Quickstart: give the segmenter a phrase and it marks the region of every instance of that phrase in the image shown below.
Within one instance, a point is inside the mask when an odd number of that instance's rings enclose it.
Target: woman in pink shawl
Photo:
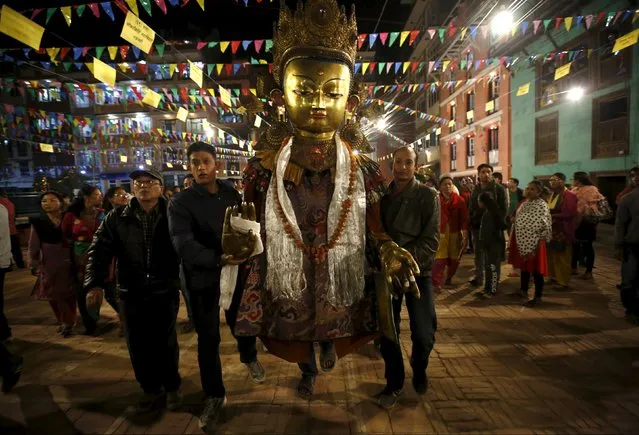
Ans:
[[[583,219],[584,215],[596,213],[598,208],[598,203],[605,198],[593,184],[586,172],[576,172],[573,176],[573,187],[572,192],[576,195],[578,200],[577,209],[578,214],[577,227],[575,234],[576,241],[573,247],[572,267],[574,275],[578,274],[578,267],[580,263],[586,267],[586,271],[582,278],[586,280],[593,280],[592,271],[594,266],[595,254],[593,243],[596,239],[597,228],[597,224]]]

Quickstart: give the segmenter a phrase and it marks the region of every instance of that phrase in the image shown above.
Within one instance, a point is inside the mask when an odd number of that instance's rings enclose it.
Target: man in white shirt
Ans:
[[[6,271],[11,267],[13,260],[11,249],[11,245],[8,210],[0,204],[0,375],[3,379],[2,386],[2,392],[8,393],[18,381],[22,367],[22,358],[13,356],[7,349],[4,344],[12,338],[11,330],[4,314],[4,281]]]
[[[9,270],[13,262],[11,247],[9,220],[9,216],[6,207],[0,205],[0,342],[4,343],[11,340],[12,336],[11,330],[4,312],[4,281],[6,272]]]

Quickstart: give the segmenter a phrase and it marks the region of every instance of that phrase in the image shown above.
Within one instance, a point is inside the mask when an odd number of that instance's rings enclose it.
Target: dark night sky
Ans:
[[[202,11],[195,0],[191,0],[185,7],[173,7],[165,0],[168,11],[166,16],[152,0],[152,16],[150,17],[138,2],[141,19],[168,40],[219,40],[266,39],[272,38],[272,27],[278,16],[279,1],[264,0],[260,5],[255,0],[250,0],[246,8],[241,0],[237,3],[233,0],[206,0],[206,11]],[[87,7],[82,17],[78,18],[76,13],[72,12],[72,23],[69,28],[60,12],[56,12],[47,25],[42,44],[43,47],[70,46],[50,33],[55,33],[74,46],[119,45],[127,43],[119,37],[124,19],[124,13],[113,4],[115,22],[111,21],[100,7],[101,17],[96,19]],[[339,0],[339,4],[349,5],[355,3],[360,34],[373,32],[385,0]],[[389,0],[378,28],[378,32],[401,30],[410,12],[410,6],[400,5],[400,0]],[[89,3],[85,0],[6,0],[2,2],[30,17],[32,9]],[[0,35],[0,48],[23,47],[23,45],[4,35]],[[44,26],[46,10],[34,19],[39,24]],[[290,8],[294,8],[297,1],[286,1]]]

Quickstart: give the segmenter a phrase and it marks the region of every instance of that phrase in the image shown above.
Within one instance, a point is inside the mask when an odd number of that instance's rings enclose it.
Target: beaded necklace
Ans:
[[[350,163],[349,182],[346,199],[342,201],[338,223],[333,233],[328,242],[318,245],[308,244],[304,244],[303,240],[295,233],[292,226],[285,214],[280,201],[280,194],[277,181],[274,184],[274,192],[276,203],[277,215],[282,222],[286,233],[293,241],[297,247],[310,257],[316,263],[320,263],[324,261],[328,252],[335,246],[342,235],[345,228],[346,221],[352,206],[352,199],[355,189],[356,180],[357,176],[358,164],[349,146],[346,144],[350,157]],[[277,180],[276,164],[273,170],[273,175]]]

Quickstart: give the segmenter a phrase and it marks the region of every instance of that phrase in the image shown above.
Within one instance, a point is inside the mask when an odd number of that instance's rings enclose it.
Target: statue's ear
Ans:
[[[275,106],[283,106],[284,104],[284,97],[282,91],[279,89],[272,89],[270,92],[269,96],[271,100]]]
[[[357,95],[350,95],[347,101],[347,109],[349,112],[353,112],[356,110],[360,103],[360,97]]]

